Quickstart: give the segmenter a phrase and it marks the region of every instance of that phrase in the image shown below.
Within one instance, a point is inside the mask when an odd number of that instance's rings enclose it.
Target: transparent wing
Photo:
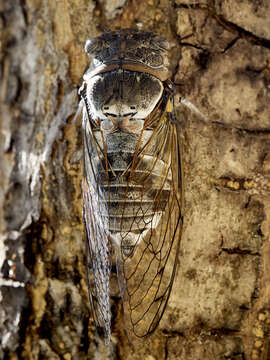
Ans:
[[[96,169],[93,163],[92,152],[90,147],[95,141],[92,135],[89,121],[85,113],[84,118],[84,173],[82,185],[83,201],[83,216],[86,236],[87,258],[87,275],[90,304],[94,321],[97,328],[103,330],[107,339],[110,338],[111,315],[110,308],[110,292],[109,287],[111,267],[111,249],[107,234],[107,229],[106,224],[102,222],[102,212],[104,212],[104,204],[100,198],[100,194],[97,188],[96,176],[97,177]]]
[[[138,137],[127,134],[120,134],[119,139],[113,133],[111,139],[106,139],[98,125],[94,130],[89,118],[84,114],[84,176],[83,185],[84,217],[89,255],[88,272],[90,302],[96,326],[104,329],[108,338],[110,334],[110,324],[111,320],[109,282],[113,251],[116,257],[119,285],[123,300],[127,326],[138,337],[147,336],[156,329],[165,310],[171,292],[176,270],[182,225],[181,190],[182,184],[180,148],[177,126],[170,111],[162,110],[160,106],[145,122],[144,128]],[[127,164],[122,168],[124,159]],[[119,143],[116,147],[116,138]]]
[[[136,238],[136,244],[131,245],[131,249],[127,253],[125,235],[124,231],[121,246],[118,252],[118,264],[121,283],[123,287],[123,296],[127,323],[137,337],[143,337],[152,333],[158,325],[165,310],[171,292],[176,270],[182,225],[182,168],[179,136],[176,124],[171,113],[165,113],[159,112],[148,126],[153,128],[152,135],[142,149],[136,153],[129,171],[130,175],[129,180],[130,184],[142,185],[140,194],[134,200],[134,209],[136,209],[136,215],[130,225],[130,233],[134,233],[133,228],[134,222],[140,223],[144,221],[144,228]],[[136,204],[137,200],[141,201],[140,210]],[[128,192],[126,197],[130,198]]]

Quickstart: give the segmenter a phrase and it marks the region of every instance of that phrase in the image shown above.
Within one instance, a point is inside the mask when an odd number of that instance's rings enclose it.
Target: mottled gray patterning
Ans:
[[[92,311],[96,326],[103,329],[107,338],[110,338],[111,317],[110,306],[110,275],[113,258],[116,262],[120,290],[123,301],[127,328],[139,337],[144,337],[155,330],[164,312],[172,287],[176,267],[182,224],[182,195],[181,155],[178,130],[172,104],[172,89],[170,85],[167,54],[168,46],[166,39],[151,33],[128,29],[107,33],[95,39],[86,41],[86,51],[92,58],[91,66],[84,75],[84,82],[80,90],[83,107],[84,151],[83,210],[89,255],[88,268],[89,294]]]

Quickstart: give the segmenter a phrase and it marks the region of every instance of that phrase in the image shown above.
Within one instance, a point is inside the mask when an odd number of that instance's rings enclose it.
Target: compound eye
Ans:
[[[131,111],[132,110],[136,110],[136,106],[130,106]]]

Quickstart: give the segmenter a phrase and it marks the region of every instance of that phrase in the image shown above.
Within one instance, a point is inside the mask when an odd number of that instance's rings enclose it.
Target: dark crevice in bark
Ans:
[[[219,255],[223,252],[224,252],[231,255],[236,255],[234,254],[243,255],[251,255],[256,256],[261,255],[257,252],[253,252],[252,250],[246,249],[242,249],[238,247],[232,248],[224,248],[222,247],[220,252]]]
[[[164,355],[164,360],[167,360],[168,358],[168,353],[169,355],[168,348],[168,340],[167,338],[165,342]]]
[[[166,329],[163,329],[162,332],[166,337],[185,337],[184,333],[179,331],[175,330],[170,331]]]
[[[56,116],[61,106],[63,100],[64,94],[64,86],[62,81],[59,77],[57,80],[57,102],[54,113]]]
[[[32,224],[26,231],[28,241],[26,241],[26,244],[24,256],[24,263],[27,268],[30,272],[32,275],[34,272],[34,267],[36,263],[36,259],[35,255],[37,254],[41,254],[42,252],[42,248],[39,239],[41,238],[42,228],[42,223],[40,222],[38,223],[32,223]]]
[[[19,359],[23,359],[24,358],[23,356],[25,340],[26,340],[27,331],[32,313],[32,308],[31,297],[29,297],[29,306],[26,307],[22,310],[21,315],[21,319],[19,329],[19,338],[18,345],[19,343],[18,351],[18,355]]]
[[[238,334],[240,335],[238,330],[222,327],[220,328],[214,328],[210,330],[209,331],[209,335],[212,336],[225,336],[223,335],[230,336],[234,336]]]
[[[197,331],[197,326],[196,328],[196,332],[198,336],[201,336],[206,338],[214,336],[214,337],[218,336],[229,335],[234,336],[238,334],[239,334],[239,330],[228,328],[223,327],[219,328],[215,328],[211,329],[205,328],[204,329],[203,324],[201,329]],[[173,330],[174,331],[164,330],[166,329],[162,330],[162,333],[169,338],[170,337],[174,337],[189,338],[189,336],[186,336],[185,333],[179,331]]]
[[[25,240],[24,257],[24,265],[32,276],[34,272],[34,266],[36,262],[35,255],[37,253],[36,248],[38,245],[38,239],[40,238],[42,229],[41,225],[38,223],[33,223],[24,231],[26,242]],[[29,287],[26,286],[26,290],[28,293],[28,300],[29,302],[28,306],[23,308],[21,314],[21,319],[19,329],[19,338],[18,345],[19,343],[18,352],[19,360],[24,358],[23,354],[25,350],[24,347],[29,327],[32,321],[31,318],[33,309],[31,293],[29,291]],[[34,286],[34,278],[30,278],[28,282],[28,286]]]
[[[27,5],[25,0],[18,0],[20,1],[20,5],[21,7],[22,13],[25,23],[26,27],[29,24],[28,19],[27,9]]]
[[[244,304],[240,306],[239,305],[239,309],[243,311],[251,310],[250,309],[250,307]]]
[[[225,354],[224,359],[233,360],[245,360],[245,358],[244,353],[240,352],[233,352],[232,354],[227,356]],[[239,357],[240,356],[242,357]]]
[[[198,62],[202,70],[203,70],[207,69],[208,65],[211,60],[211,53],[207,50],[205,50],[200,53],[199,54],[198,58]]]
[[[258,299],[260,295],[260,291],[258,287],[258,285],[255,286],[257,287],[255,287],[253,292],[251,296],[251,297],[252,303],[253,301]]]
[[[257,232],[257,235],[263,238],[264,238],[264,235],[261,228],[260,226]]]
[[[84,317],[83,322],[83,329],[82,333],[81,342],[80,348],[83,353],[88,354],[88,352],[90,344],[90,340],[88,336],[88,329],[89,319],[86,317]]]
[[[244,208],[247,209],[251,201],[251,196],[249,196],[247,202],[245,204]]]
[[[223,49],[222,53],[226,53],[231,47],[233,47],[240,38],[238,35],[236,38],[229,42],[225,48]]]
[[[259,45],[264,47],[270,49],[270,40],[258,36],[234,23],[230,21],[225,19],[222,15],[216,13],[216,10],[211,6],[206,5],[206,4],[195,3],[193,4],[180,4],[174,5],[176,10],[177,9],[181,9],[181,8],[185,9],[204,10],[208,12],[210,16],[212,16],[223,28],[232,33],[236,33],[240,39],[241,38],[242,38],[255,45]]]
[[[120,359],[118,360],[122,359],[121,356],[121,344],[118,343],[120,342],[117,342],[115,348],[115,359]]]
[[[268,139],[270,136],[270,129],[251,129],[243,128],[239,128],[235,127],[238,129],[246,132],[246,133],[258,136],[265,137],[265,135]]]
[[[201,47],[198,45],[193,44],[186,42],[182,42],[180,41],[181,46],[184,47],[190,47],[195,48],[195,49],[204,51],[205,49]]]
[[[211,8],[210,12],[213,17],[217,20],[217,22],[227,30],[233,33],[237,33],[240,38],[242,38],[255,45],[259,45],[267,48],[270,49],[270,43],[269,39],[261,38],[237,25],[227,20],[221,15],[215,14]]]
[[[270,138],[270,128],[268,129],[249,129],[242,127],[229,125],[229,124],[222,123],[218,121],[209,121],[214,125],[219,126],[225,129],[232,130],[236,130],[247,133],[247,134],[257,136],[255,137]]]

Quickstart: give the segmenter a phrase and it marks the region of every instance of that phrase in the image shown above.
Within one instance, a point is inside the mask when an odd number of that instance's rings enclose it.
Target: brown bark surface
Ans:
[[[0,153],[0,359],[75,359],[216,360],[227,359],[266,360],[270,358],[269,340],[270,332],[270,25],[270,1],[201,0],[197,2],[186,0],[75,0],[0,0],[1,76],[0,99]],[[178,271],[169,303],[158,330],[144,341],[134,340],[130,343],[125,333],[118,291],[112,287],[113,334],[110,346],[106,347],[95,330],[89,311],[85,269],[85,248],[81,212],[81,156],[82,150],[80,122],[71,123],[78,104],[77,89],[89,60],[83,50],[86,39],[97,36],[105,30],[135,26],[164,35],[171,42],[171,64],[177,89],[176,100],[177,113],[181,126],[185,182],[185,216]],[[179,98],[185,98],[197,107],[203,115],[199,115],[184,105]]]

